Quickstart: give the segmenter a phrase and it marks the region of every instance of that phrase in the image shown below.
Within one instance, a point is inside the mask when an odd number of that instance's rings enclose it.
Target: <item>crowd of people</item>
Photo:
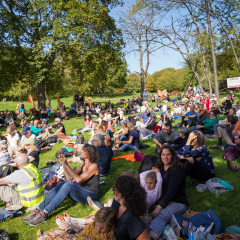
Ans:
[[[104,104],[92,102],[90,97],[85,103],[85,95],[76,94],[68,112],[61,102],[53,126],[48,124],[51,112],[50,108],[39,110],[31,109],[27,115],[22,101],[14,116],[9,112],[1,113],[1,120],[6,130],[6,135],[1,137],[0,154],[0,166],[10,165],[15,171],[0,179],[0,197],[6,206],[19,205],[35,209],[27,216],[21,220],[30,226],[37,226],[48,220],[48,216],[68,197],[79,204],[88,204],[98,211],[94,218],[81,219],[72,217],[67,214],[63,217],[57,216],[56,222],[60,228],[66,229],[70,228],[86,237],[95,237],[99,235],[106,239],[134,239],[138,240],[159,239],[162,235],[173,214],[177,212],[181,214],[185,212],[189,206],[186,194],[186,177],[190,177],[190,183],[196,185],[215,177],[215,168],[211,154],[205,144],[205,138],[210,136],[215,138],[219,143],[212,148],[223,148],[223,140],[229,145],[235,146],[240,143],[238,132],[240,125],[238,118],[238,113],[233,106],[235,96],[232,91],[220,106],[214,94],[211,99],[207,91],[200,95],[200,88],[195,87],[188,89],[187,95],[182,96],[179,92],[176,98],[168,95],[160,96],[156,94],[151,97],[149,93],[145,88],[142,98],[122,99],[115,106],[110,100]],[[44,199],[44,185],[40,170],[38,169],[40,158],[39,154],[41,149],[36,148],[39,142],[51,138],[57,141],[59,133],[65,135],[66,131],[63,121],[69,115],[75,115],[84,121],[85,127],[77,130],[78,139],[73,147],[73,156],[68,159],[59,151],[59,160],[63,168],[66,181],[60,181],[51,191]],[[158,157],[157,165],[146,171],[139,173],[132,171],[123,172],[120,177],[116,178],[113,188],[114,198],[105,203],[99,203],[99,187],[100,177],[109,175],[113,154],[129,150],[136,151],[144,147],[140,138],[151,138],[155,146],[155,153]],[[75,171],[69,164],[73,162],[79,164]],[[221,121],[217,120],[219,115],[226,115],[226,119]],[[89,139],[84,139],[83,133],[90,132]],[[17,127],[19,123],[23,129],[20,134]],[[59,161],[47,161],[48,166]],[[178,124],[173,127],[175,120],[180,120]],[[116,132],[115,127],[119,127]]]

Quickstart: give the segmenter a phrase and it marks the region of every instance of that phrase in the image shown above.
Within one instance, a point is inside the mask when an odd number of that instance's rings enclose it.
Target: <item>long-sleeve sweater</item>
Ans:
[[[214,130],[213,127],[213,125],[218,123],[218,119],[216,118],[211,119],[209,116],[208,118],[207,118],[203,121],[204,127],[205,129]]]
[[[146,202],[147,202],[149,208],[152,204],[153,204],[161,197],[162,191],[162,180],[161,173],[157,173],[157,182],[155,188],[152,190],[148,190],[146,182],[146,176],[149,172],[153,171],[151,170],[143,172],[140,175],[140,181],[141,185],[145,190],[147,194],[146,198]]]
[[[166,208],[169,203],[172,202],[180,203],[188,205],[187,197],[186,196],[185,191],[186,185],[185,174],[184,170],[181,166],[177,166],[173,171],[169,168],[166,172],[163,167],[162,171],[161,169],[161,174],[163,179],[162,188],[162,196],[157,200],[156,204],[157,204],[163,208],[163,209]]]

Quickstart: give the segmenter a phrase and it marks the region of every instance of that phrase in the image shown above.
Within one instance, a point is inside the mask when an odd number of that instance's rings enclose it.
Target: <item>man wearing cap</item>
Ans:
[[[99,174],[103,176],[107,174],[110,170],[111,163],[112,159],[110,150],[108,148],[105,144],[104,142],[105,138],[103,135],[98,133],[93,136],[92,143],[95,147],[97,147],[98,152],[99,156],[99,158],[96,163],[98,164],[99,170]]]
[[[157,126],[156,117],[157,116],[153,115],[151,117],[150,130],[153,131],[154,131],[155,127]]]
[[[143,99],[144,101],[148,101],[149,92],[148,92],[146,88],[144,88],[143,95]]]
[[[56,136],[56,135],[61,133],[65,134],[65,128],[63,124],[61,122],[60,118],[56,118],[55,120],[55,124],[51,126],[46,129],[46,133],[43,135],[42,139],[44,140],[47,136],[51,137]],[[52,133],[50,130],[53,128],[55,128],[55,133]]]
[[[6,206],[15,205],[23,205],[26,207],[32,207],[38,204],[44,200],[44,187],[42,179],[41,173],[33,164],[29,163],[29,160],[26,154],[20,152],[15,159],[16,164],[19,169],[11,174],[3,178],[0,178],[0,198],[5,202]],[[15,191],[11,186],[16,184],[17,187]]]
[[[25,145],[23,143],[29,138],[33,139],[34,141],[34,145],[36,145],[36,136],[33,134],[32,133],[29,126],[25,126],[23,129],[22,133],[21,133],[22,135],[20,143],[17,150],[18,150],[18,152],[25,150]]]
[[[128,121],[133,123],[134,126],[136,126],[136,124],[139,120],[140,119],[136,116],[136,112],[135,111],[131,111],[131,116],[128,117]]]

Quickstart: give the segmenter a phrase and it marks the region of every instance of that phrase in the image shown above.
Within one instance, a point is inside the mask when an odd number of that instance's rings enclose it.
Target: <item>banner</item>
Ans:
[[[38,99],[35,93],[34,94],[34,100],[38,101]]]
[[[32,103],[33,108],[37,109],[36,105],[34,103],[33,99],[31,95],[30,94],[27,100],[27,102]]]
[[[167,94],[167,90],[166,89],[162,91],[158,90],[157,93],[162,99],[165,99],[165,96],[163,95]]]
[[[240,86],[240,77],[235,77],[237,78],[227,78],[227,87],[230,88],[239,88]]]
[[[171,94],[171,95],[175,95],[179,93],[177,90],[174,90]]]
[[[58,107],[61,105],[61,101],[60,100],[59,95],[57,95]]]

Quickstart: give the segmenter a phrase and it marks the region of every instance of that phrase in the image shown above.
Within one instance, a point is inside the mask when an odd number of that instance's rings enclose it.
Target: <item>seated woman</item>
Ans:
[[[110,135],[111,139],[113,137],[114,133],[114,129],[111,124],[108,123],[108,122],[104,120],[103,119],[102,124],[105,128],[106,129],[106,133]]]
[[[87,198],[89,195],[92,199],[97,200],[99,192],[99,169],[96,163],[99,157],[98,152],[96,147],[88,144],[86,144],[82,149],[81,154],[81,158],[85,159],[85,163],[78,167],[75,171],[69,166],[66,157],[60,156],[60,160],[63,166],[65,175],[68,180],[76,180],[72,182],[61,182],[54,188],[43,202],[41,202],[37,209],[36,209],[27,217],[22,220],[27,223],[31,226],[37,226],[43,223],[48,219],[48,215],[52,212],[68,197],[77,202],[81,204],[87,204]]]
[[[209,117],[202,121],[200,120],[198,121],[198,125],[195,127],[204,134],[213,134],[214,132],[214,127],[212,127],[216,124],[218,124],[218,120],[216,116],[215,111],[211,111],[210,113],[210,117]]]
[[[186,143],[189,135],[189,131],[188,128],[184,127],[180,127],[179,130],[179,138],[176,139],[165,144],[166,145],[171,145],[174,149],[176,151],[183,147]]]
[[[80,106],[77,110],[77,117],[80,117],[85,115],[85,110],[83,106],[81,104]]]
[[[177,100],[181,100],[181,93],[178,93],[177,98]]]
[[[113,188],[115,199],[120,205],[118,205],[117,214],[117,227],[116,240],[131,240],[133,239],[138,240],[151,240],[146,230],[143,222],[139,216],[142,216],[147,212],[146,194],[145,190],[140,185],[139,181],[129,176],[121,176],[116,179],[115,185]]]
[[[128,133],[128,128],[127,126],[128,120],[122,120],[122,128],[120,129],[115,133],[114,132],[113,138],[114,136],[114,140],[120,139],[120,140],[124,138],[122,137],[128,137],[129,131]]]
[[[132,150],[138,150],[140,145],[139,134],[137,130],[135,130],[134,124],[130,122],[126,124],[130,133],[129,134],[129,139],[127,141],[123,141],[117,140],[116,143],[119,144],[124,144],[117,150],[118,152],[120,151],[118,150],[123,151],[127,149]]]
[[[204,145],[205,139],[204,135],[200,131],[196,130],[190,134],[187,141],[186,145],[184,147],[180,149],[176,152],[178,156],[182,161],[184,164],[186,177],[189,175],[191,178],[196,179],[199,181],[204,181],[204,182],[216,176],[215,175],[214,173],[215,171],[212,159],[212,157],[206,146]]]
[[[87,132],[88,131],[92,131],[92,122],[93,122],[92,118],[90,114],[86,114],[84,120],[84,124],[85,122],[86,127],[80,131],[76,131],[81,134]]]
[[[162,187],[162,195],[151,208],[153,209],[152,216],[154,219],[149,226],[148,230],[150,238],[156,240],[162,236],[164,229],[171,219],[172,215],[177,212],[180,214],[184,213],[187,209],[188,203],[185,191],[186,184],[185,179],[184,167],[179,160],[174,149],[168,145],[164,145],[160,150],[159,156],[158,160],[157,165],[159,169],[163,180]]]

